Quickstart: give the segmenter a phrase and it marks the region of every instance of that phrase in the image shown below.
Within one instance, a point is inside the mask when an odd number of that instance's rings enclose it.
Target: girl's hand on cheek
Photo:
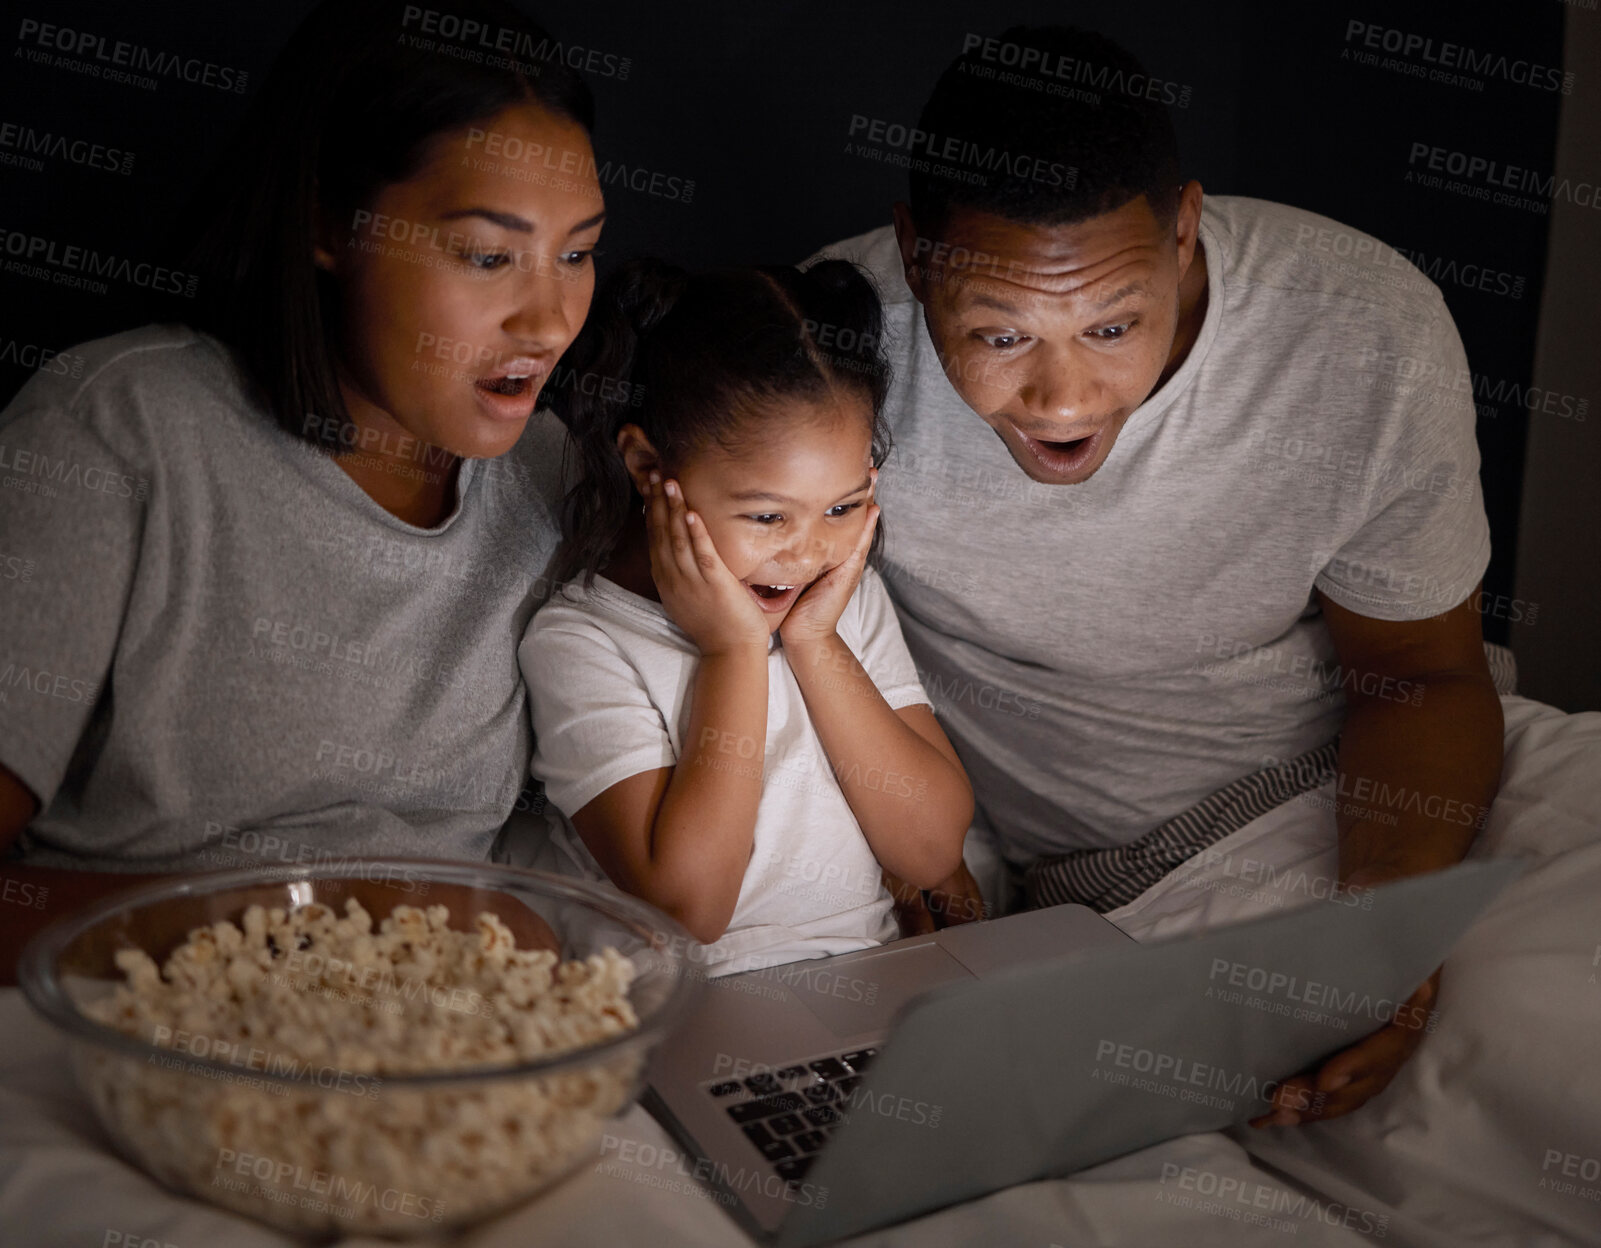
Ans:
[[[799,650],[834,635],[840,616],[859,583],[868,555],[880,510],[876,504],[869,504],[866,511],[867,518],[856,546],[845,560],[821,576],[803,592],[788,612],[779,630],[782,641],[787,650]]]
[[[663,606],[670,618],[691,637],[704,656],[755,648],[766,654],[770,634],[767,619],[745,586],[728,571],[699,518],[687,509],[677,481],[662,482],[658,474],[652,473],[646,510],[649,547],[653,578]]]

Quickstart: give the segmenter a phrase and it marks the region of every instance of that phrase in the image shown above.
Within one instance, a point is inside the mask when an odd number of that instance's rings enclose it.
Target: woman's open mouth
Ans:
[[[481,407],[499,419],[526,419],[532,414],[542,380],[547,370],[545,365],[531,359],[521,358],[511,361],[494,375],[477,379],[473,386]]]
[[[796,584],[760,585],[747,582],[747,588],[763,611],[770,614],[780,614],[788,610],[798,596],[803,586]]]

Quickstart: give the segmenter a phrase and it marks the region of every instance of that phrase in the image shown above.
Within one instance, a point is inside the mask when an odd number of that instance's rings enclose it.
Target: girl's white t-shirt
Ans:
[[[519,663],[528,686],[536,743],[531,773],[544,783],[550,807],[550,844],[538,865],[595,880],[606,878],[568,818],[608,788],[635,774],[675,765],[684,748],[699,649],[658,605],[598,576],[590,588],[569,583],[535,615],[519,647]],[[897,937],[897,928],[879,867],[826,756],[777,634],[770,640],[766,753],[758,759],[754,742],[726,742],[729,767],[763,766],[764,782],[755,824],[753,852],[729,927],[721,939],[696,952],[708,977],[862,949]],[[877,572],[867,569],[836,628],[892,708],[929,703]],[[866,767],[862,782],[915,796],[918,779]]]

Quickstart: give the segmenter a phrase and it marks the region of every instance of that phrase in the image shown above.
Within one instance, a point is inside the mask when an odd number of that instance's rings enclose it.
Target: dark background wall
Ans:
[[[679,180],[678,197],[613,188],[602,265],[649,252],[694,265],[800,259],[825,242],[887,223],[890,203],[905,191],[900,170],[847,152],[853,115],[912,123],[931,84],[969,33],[992,34],[1015,22],[1065,21],[1098,28],[1131,48],[1153,74],[1189,89],[1186,105],[1173,111],[1187,167],[1209,192],[1261,196],[1320,212],[1425,258],[1458,322],[1475,376],[1484,492],[1496,546],[1486,583],[1486,635],[1501,641],[1518,609],[1513,591],[1523,462],[1529,422],[1574,419],[1526,407],[1547,256],[1548,214],[1409,182],[1415,143],[1550,173],[1563,92],[1511,81],[1514,62],[1561,67],[1565,5],[1547,0],[1486,4],[1127,0],[1115,5],[1064,0],[920,0],[916,3],[605,0],[527,5],[558,37],[599,54],[591,80],[599,105],[597,155]],[[215,0],[169,0],[161,6],[8,0],[0,27],[0,120],[134,154],[126,175],[46,156],[38,169],[0,162],[0,229],[56,242],[176,265],[166,226],[204,178],[278,49],[311,5],[303,0],[222,9]],[[31,348],[58,349],[156,317],[182,319],[186,300],[115,281],[100,295],[6,269],[0,255],[0,403],[27,379]],[[243,93],[165,79],[152,91],[29,60],[20,24],[32,18],[249,73]],[[1469,47],[1505,59],[1498,71],[1473,75],[1481,89],[1417,77],[1431,68],[1419,51],[1390,61],[1364,44],[1369,29]],[[1601,22],[1576,0],[1571,20]],[[17,151],[0,130],[0,161]],[[1579,80],[1574,92],[1600,92],[1601,83]]]
[[[1601,479],[1601,440],[1591,422],[1537,420],[1529,426],[1518,550],[1516,595],[1530,602],[1551,604],[1551,610],[1513,625],[1511,643],[1518,657],[1521,686],[1529,695],[1570,710],[1601,708],[1601,524],[1597,524],[1597,486]],[[1601,228],[1598,208],[1560,199],[1552,205],[1551,228],[1534,371],[1535,384],[1589,396],[1601,394]],[[1555,165],[1558,175],[1594,185],[1601,170],[1601,91],[1577,91],[1563,101]],[[1581,83],[1601,83],[1601,15],[1594,9],[1569,8],[1565,29],[1564,64]]]

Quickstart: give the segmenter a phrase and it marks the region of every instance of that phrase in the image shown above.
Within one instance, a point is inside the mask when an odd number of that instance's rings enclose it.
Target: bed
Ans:
[[[1352,1117],[1309,1127],[1202,1134],[1176,1139],[1068,1178],[1022,1185],[852,1242],[888,1246],[1184,1244],[1188,1248],[1250,1244],[1550,1245],[1601,1244],[1601,714],[1569,715],[1516,696],[1505,698],[1507,756],[1501,793],[1474,855],[1530,854],[1533,866],[1474,924],[1445,966],[1438,1027],[1387,1091]],[[7,1242],[185,1248],[264,1248],[297,1242],[264,1227],[169,1193],[108,1152],[49,1032],[13,988],[0,993],[0,1220]],[[669,1137],[637,1106],[614,1124],[593,1164],[541,1200],[459,1238],[463,1247],[743,1245],[749,1242],[679,1160]],[[1141,941],[1191,931],[1310,901],[1308,881],[1333,873],[1334,828],[1326,789],[1287,803],[1232,833],[1198,862],[1175,872],[1108,917]]]

